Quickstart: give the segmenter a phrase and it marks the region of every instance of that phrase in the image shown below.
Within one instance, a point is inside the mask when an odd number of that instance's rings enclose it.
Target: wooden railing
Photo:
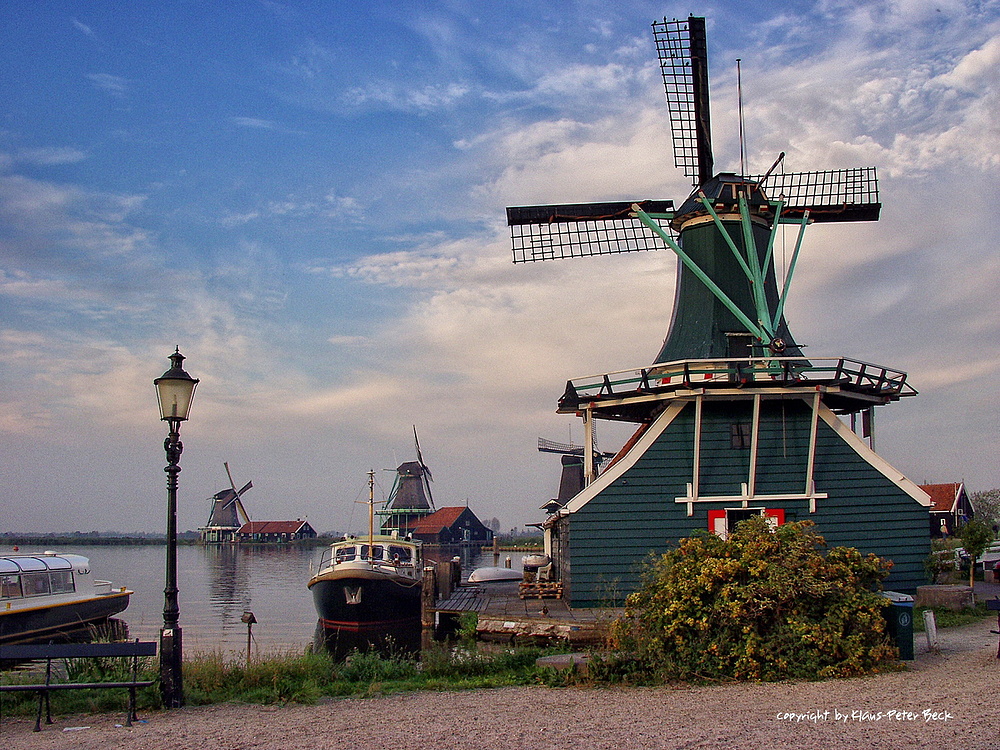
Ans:
[[[611,399],[617,399],[695,387],[756,386],[788,386],[817,385],[838,386],[844,390],[892,400],[917,393],[906,381],[907,373],[882,366],[846,358],[762,357],[761,358],[685,360],[569,380],[566,392],[560,401],[560,406]]]

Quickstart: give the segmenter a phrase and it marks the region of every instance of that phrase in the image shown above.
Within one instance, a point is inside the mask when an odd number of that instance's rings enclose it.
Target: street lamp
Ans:
[[[180,423],[187,420],[198,379],[193,378],[181,368],[184,356],[177,349],[169,357],[172,367],[154,381],[162,420],[168,422],[169,434],[164,443],[168,465],[163,469],[167,474],[167,533],[166,583],[164,593],[163,627],[160,634],[160,668],[162,700],[165,708],[177,708],[183,705],[181,629],[178,624],[179,616],[177,578],[177,539],[176,514],[179,461],[183,448],[179,435]]]

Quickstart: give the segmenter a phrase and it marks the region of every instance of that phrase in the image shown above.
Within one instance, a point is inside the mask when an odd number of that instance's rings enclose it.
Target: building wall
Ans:
[[[564,545],[556,559],[562,579],[570,578],[572,606],[600,606],[620,600],[639,586],[642,563],[652,554],[661,553],[698,529],[709,529],[708,510],[737,507],[740,503],[695,503],[693,516],[687,516],[687,505],[674,499],[686,496],[692,473],[695,406],[689,403],[631,467],[575,512],[558,522],[556,532]],[[819,421],[814,479],[817,492],[826,492],[830,497],[816,500],[816,513],[809,513],[809,500],[753,500],[750,506],[784,510],[786,521],[813,520],[829,546],[850,546],[894,560],[894,568],[884,587],[909,592],[926,581],[922,562],[930,550],[927,534],[929,511],[856,452],[836,431]],[[811,415],[810,405],[798,398],[762,402],[756,494],[804,493]],[[700,495],[740,495],[748,476],[750,447],[734,447],[734,424],[750,424],[753,404],[748,401],[703,403]],[[565,546],[570,524],[573,536],[567,553]]]

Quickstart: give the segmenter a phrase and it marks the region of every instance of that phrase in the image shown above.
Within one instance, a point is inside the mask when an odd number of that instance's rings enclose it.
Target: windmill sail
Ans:
[[[692,179],[696,190],[675,210],[671,201],[601,203],[514,207],[507,210],[515,262],[629,252],[667,247],[679,258],[673,320],[655,363],[695,358],[746,357],[765,354],[801,356],[782,316],[805,226],[811,222],[877,221],[880,209],[875,168],[783,173],[776,171],[783,156],[761,178],[726,172],[713,175],[714,163],[711,141],[707,45],[704,18],[691,17],[686,20],[658,21],[652,27],[665,90],[676,164]],[[774,260],[775,237],[783,224],[799,225],[793,259],[779,286]]]
[[[685,176],[691,177],[695,186],[705,184],[713,175],[714,161],[712,152],[708,76],[708,61],[705,19],[691,16],[686,21],[665,19],[652,24],[665,92],[673,142],[675,166],[683,169]]]
[[[879,218],[880,208],[877,174],[874,167],[806,172],[775,173],[762,177],[749,177],[748,182],[758,183],[768,196],[784,201],[782,216],[788,219],[798,219],[808,210],[810,222],[835,222],[874,221]]]
[[[234,506],[235,510],[242,518],[244,523],[249,523],[251,519],[242,502],[242,495],[253,486],[252,481],[248,482],[242,489],[236,490],[235,484],[227,461],[223,463],[228,477],[233,495],[228,503]]]
[[[537,206],[507,207],[508,224],[511,228],[514,263],[622,253],[659,249],[663,244],[635,218],[633,209],[634,201]],[[662,217],[662,226],[668,229],[674,202],[667,200],[646,200],[637,202],[649,214]]]
[[[422,485],[426,492],[429,506],[433,511],[434,505],[430,484],[433,478],[429,469],[423,460],[416,429],[414,424],[413,431],[417,458],[421,472]]]

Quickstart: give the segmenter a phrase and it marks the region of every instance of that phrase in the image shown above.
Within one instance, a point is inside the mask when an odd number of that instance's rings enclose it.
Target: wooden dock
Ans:
[[[536,585],[532,595],[522,596],[522,583],[516,581],[481,584],[462,584],[450,591],[447,597],[437,600],[433,606],[437,623],[454,620],[464,613],[473,612],[478,615],[477,634],[482,640],[512,643],[535,643],[561,640],[571,644],[583,646],[600,643],[604,638],[610,623],[620,614],[620,610],[594,609],[572,609],[562,598],[549,598],[557,589],[550,584],[543,599]]]

